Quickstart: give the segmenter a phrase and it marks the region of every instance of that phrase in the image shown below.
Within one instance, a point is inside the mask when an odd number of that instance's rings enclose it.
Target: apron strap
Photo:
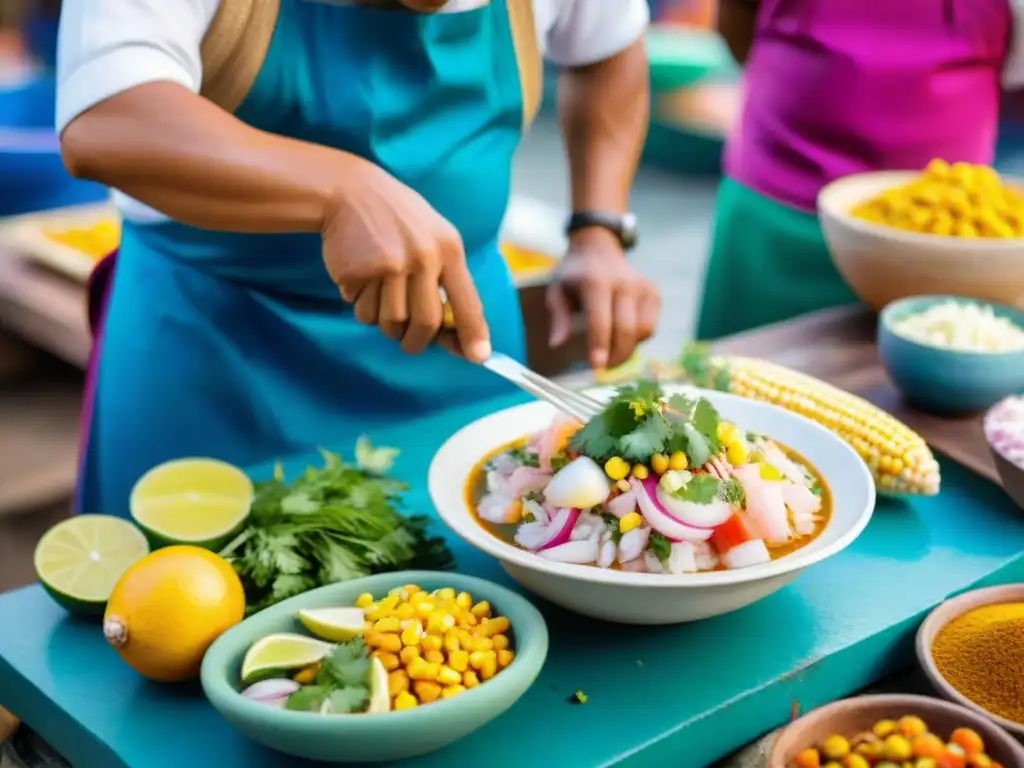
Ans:
[[[522,93],[523,129],[527,129],[532,123],[541,105],[544,79],[543,60],[538,39],[533,7],[533,0],[507,0],[507,9],[517,62]]]
[[[281,0],[221,0],[218,10],[201,44],[201,58],[203,66],[202,95],[228,112],[234,112],[242,103],[251,89],[267,55],[279,14]]]

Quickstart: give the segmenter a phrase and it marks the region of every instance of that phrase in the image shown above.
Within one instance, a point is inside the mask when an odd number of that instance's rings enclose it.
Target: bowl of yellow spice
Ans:
[[[1024,308],[1024,180],[1002,177],[990,167],[934,160],[922,171],[887,171],[857,174],[841,178],[824,187],[818,195],[818,215],[835,265],[857,296],[877,311],[896,299],[917,295],[952,295],[992,301]]]
[[[916,640],[916,652],[923,670],[939,694],[952,701],[974,710],[1024,740],[1024,584],[1011,584],[968,592],[946,601],[934,610],[919,628]]]

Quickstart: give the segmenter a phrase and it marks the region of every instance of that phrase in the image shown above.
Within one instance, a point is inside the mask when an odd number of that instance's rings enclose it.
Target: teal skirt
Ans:
[[[826,308],[858,301],[834,267],[816,215],[789,207],[761,195],[729,178],[724,178],[718,192],[712,248],[707,267],[696,333],[698,339],[711,340]]]

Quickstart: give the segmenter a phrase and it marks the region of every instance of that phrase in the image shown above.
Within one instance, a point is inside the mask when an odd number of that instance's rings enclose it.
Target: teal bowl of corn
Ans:
[[[483,727],[509,709],[533,685],[546,659],[549,640],[545,619],[526,598],[497,584],[462,574],[412,571],[377,575],[324,587],[299,595],[255,614],[219,637],[203,658],[201,684],[212,706],[237,730],[267,747],[295,757],[334,763],[388,763],[433,752]],[[352,648],[361,647],[366,657],[354,666],[366,670],[364,697],[356,707],[351,697],[364,681],[339,683],[332,670],[352,670]],[[267,653],[268,637],[279,643],[283,635],[302,652],[290,653],[291,663]],[[329,636],[327,618],[354,614],[359,621],[349,625],[344,636]]]
[[[918,296],[898,300],[884,307],[879,319],[877,341],[880,359],[889,376],[909,404],[922,411],[947,416],[972,414],[986,410],[1005,397],[1024,392],[1024,312],[1006,305],[953,296]]]

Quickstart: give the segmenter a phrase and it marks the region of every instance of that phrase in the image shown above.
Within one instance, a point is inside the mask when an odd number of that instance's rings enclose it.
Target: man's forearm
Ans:
[[[607,60],[589,66],[563,70],[559,82],[559,114],[570,166],[573,210],[627,211],[630,188],[633,182],[649,123],[649,70],[643,38]]]
[[[77,177],[97,181],[130,195],[183,223],[209,229],[249,232],[320,232],[331,204],[340,195],[342,184],[355,189],[362,174],[375,171],[370,164],[354,155],[256,130],[180,86],[162,82],[139,86],[107,100],[74,119],[61,134],[62,152],[66,166]]]

